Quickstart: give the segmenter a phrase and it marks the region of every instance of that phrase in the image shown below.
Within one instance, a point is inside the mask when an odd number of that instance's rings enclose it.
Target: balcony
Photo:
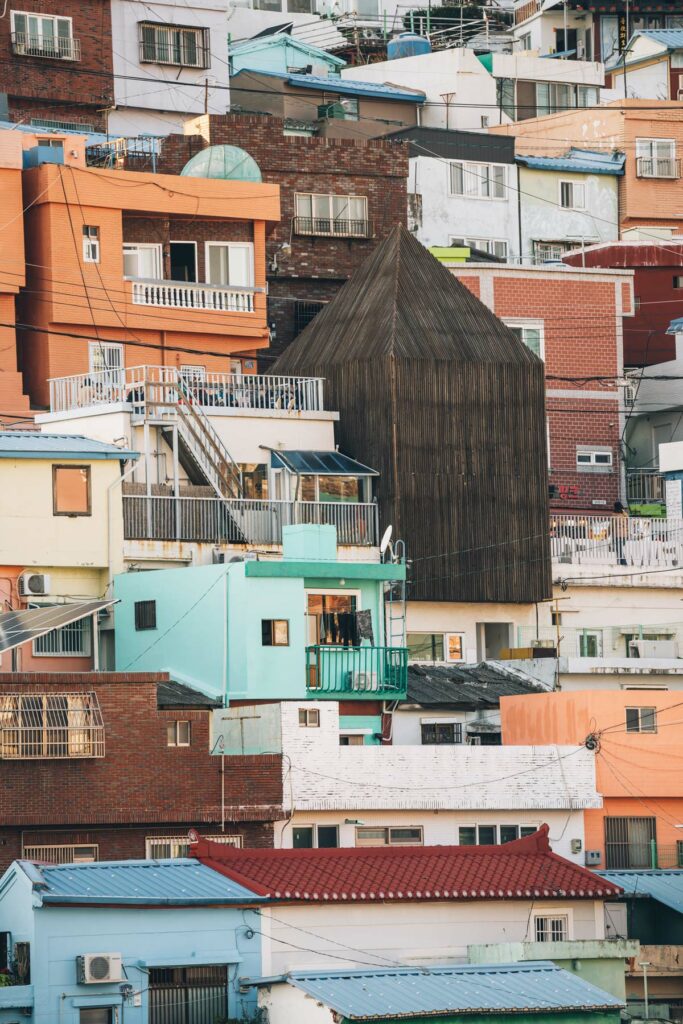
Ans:
[[[81,61],[81,49],[80,40],[69,37],[36,35],[22,32],[16,32],[11,34],[13,55],[35,57],[51,59],[73,61]]]
[[[204,283],[200,284],[150,279],[128,279],[132,284],[132,304],[162,308],[203,310],[227,312],[254,313],[254,295],[264,289],[212,285]]]
[[[379,542],[378,514],[376,503],[285,501],[258,499],[234,499],[123,495],[124,539],[129,540],[178,541],[217,544],[255,544],[282,545],[282,527],[299,524],[332,525],[336,527],[338,544],[348,546],[376,546]]]
[[[207,372],[180,380],[180,371],[173,367],[137,366],[50,379],[50,413],[71,412],[97,406],[115,404],[129,404],[136,415],[143,415],[147,401],[170,401],[169,392],[182,383],[184,392],[191,388],[192,398],[204,410],[244,409],[307,412],[323,412],[323,380],[319,378],[234,374]]]
[[[553,561],[561,564],[580,565],[620,566],[635,568],[683,568],[683,519],[628,518],[619,516],[603,516],[559,514],[551,516],[550,525],[551,551]]]
[[[16,693],[0,695],[0,759],[23,760],[44,760],[94,758],[104,757],[105,751],[104,726],[97,695],[91,692],[70,693]]]
[[[637,177],[644,178],[667,179],[678,179],[680,176],[680,160],[675,158],[653,158],[637,157],[636,162],[636,171]]]
[[[372,221],[362,220],[300,217],[296,216],[293,221],[294,233],[298,235],[329,237],[356,238],[372,238],[374,233]]]
[[[407,689],[407,672],[408,650],[403,647],[352,647],[316,645],[307,647],[307,695],[318,699],[328,697],[338,699],[341,694],[356,698],[383,699],[404,699]]]
[[[626,468],[627,501],[631,504],[665,503],[664,487],[664,479],[657,469],[637,468]]]

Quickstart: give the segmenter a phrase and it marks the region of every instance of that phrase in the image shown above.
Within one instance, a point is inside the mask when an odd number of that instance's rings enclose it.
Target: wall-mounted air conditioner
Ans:
[[[78,984],[103,983],[114,983],[123,981],[122,958],[121,953],[101,953],[97,954],[85,954],[77,957]]]
[[[358,671],[351,673],[351,689],[355,691],[363,691],[365,692],[378,690],[378,678],[377,673],[371,672]]]
[[[51,579],[48,574],[34,573],[27,572],[18,577],[18,592],[20,597],[43,596],[50,594],[51,583]]]

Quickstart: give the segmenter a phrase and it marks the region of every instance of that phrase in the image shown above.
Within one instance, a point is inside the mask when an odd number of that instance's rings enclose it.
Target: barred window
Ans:
[[[210,34],[208,29],[186,26],[179,26],[150,22],[140,22],[139,27],[139,59],[141,63],[150,62],[184,67],[209,68],[211,64],[210,45]]]

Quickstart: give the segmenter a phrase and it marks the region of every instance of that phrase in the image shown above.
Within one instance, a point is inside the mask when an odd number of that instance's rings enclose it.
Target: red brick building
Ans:
[[[82,125],[92,130],[105,130],[105,111],[113,102],[111,6],[108,0],[45,0],[39,3],[34,0],[27,0],[8,11],[0,21],[0,93],[6,95],[6,108],[0,118],[48,127],[78,128]]]
[[[633,317],[624,322],[624,362],[626,366],[648,366],[675,359],[675,336],[666,333],[671,320],[680,315],[683,304],[683,237],[674,235],[670,239],[659,241],[653,238],[614,241],[588,247],[584,250],[567,254],[562,260],[573,266],[631,269],[634,273],[635,311]]]
[[[623,318],[633,316],[633,275],[628,271],[579,270],[492,264],[469,264],[452,267],[453,273],[545,360],[551,506],[557,509],[595,511],[604,508],[612,509],[616,500],[625,501],[621,444],[624,421],[618,380],[623,374]]]
[[[224,777],[222,757],[210,754],[212,710],[216,702],[184,686],[170,682],[167,674],[90,673],[0,673],[0,872],[18,857],[61,862],[175,856],[185,853],[189,828],[243,846],[273,846],[273,823],[283,817],[281,756],[226,757]]]
[[[185,136],[170,136],[165,142],[157,168],[164,173],[179,173],[189,158],[207,146],[227,144],[244,148],[259,166],[264,182],[280,184],[281,219],[267,237],[268,314],[272,333],[270,359],[280,353],[334,295],[373,249],[397,223],[406,224],[408,159],[406,143],[364,139],[313,138],[287,134],[284,120],[269,116],[229,114],[202,116],[190,124]]]

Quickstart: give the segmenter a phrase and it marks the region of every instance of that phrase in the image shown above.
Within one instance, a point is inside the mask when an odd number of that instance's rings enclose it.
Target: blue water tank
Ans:
[[[394,37],[387,43],[387,57],[389,60],[413,56],[431,52],[431,43],[427,38],[411,32],[405,32]]]

